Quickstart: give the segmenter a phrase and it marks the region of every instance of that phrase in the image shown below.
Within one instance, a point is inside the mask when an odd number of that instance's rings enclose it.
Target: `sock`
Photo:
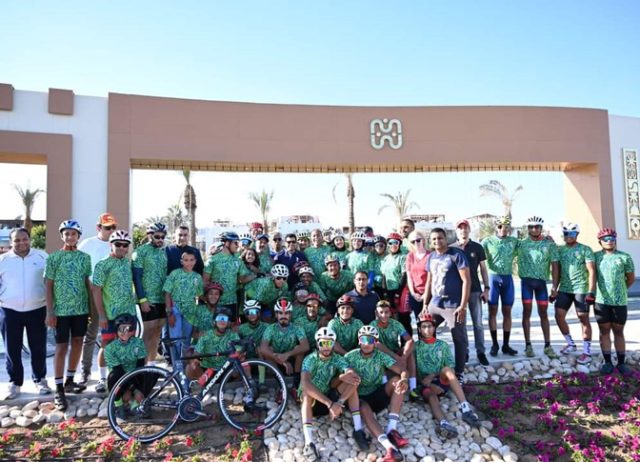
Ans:
[[[417,387],[417,381],[416,377],[410,377],[409,380],[409,387],[411,391],[415,390]]]
[[[498,346],[497,335],[497,330],[490,330],[490,334],[492,339],[492,342],[494,346]]]
[[[390,413],[388,416],[388,421],[385,433],[387,434],[396,429],[397,424],[399,419],[399,415],[394,413]]]
[[[503,346],[509,346],[510,332],[511,331],[503,331],[504,341]]]
[[[107,377],[107,368],[106,366],[104,367],[99,367],[100,371],[100,375],[101,379],[105,380]]]
[[[573,339],[572,338],[571,334],[565,334],[564,337],[568,345],[575,346],[575,343]]]
[[[589,340],[583,340],[583,352],[588,355],[591,355],[591,349],[590,351],[591,345],[591,341]]]
[[[388,438],[386,434],[382,433],[377,439],[380,444],[386,449],[393,449],[394,447]]]
[[[625,359],[626,355],[624,352],[620,353],[621,352],[616,352],[616,353],[618,364],[623,364],[625,363]]]
[[[449,424],[449,423],[446,419],[442,419],[440,422],[440,424],[441,426],[445,424]]]
[[[73,382],[76,370],[70,370],[68,369],[66,373],[66,381],[71,382]]]
[[[362,429],[362,425],[361,416],[358,408],[355,410],[351,410],[353,423],[355,432],[356,431],[358,431]]]
[[[62,377],[55,377],[54,381],[56,386],[56,390],[59,391],[64,391],[64,378]]]
[[[544,345],[545,349],[546,348],[551,346],[551,343],[549,342],[545,342]]]
[[[612,362],[612,358],[611,353],[610,351],[606,352],[604,351],[602,352],[604,359],[605,363],[609,363],[610,365]]]
[[[464,401],[459,404],[460,411],[464,413],[472,410],[468,401]]]
[[[313,424],[309,422],[305,422],[303,425],[303,433],[304,437],[305,445],[309,444],[314,443],[313,436]]]

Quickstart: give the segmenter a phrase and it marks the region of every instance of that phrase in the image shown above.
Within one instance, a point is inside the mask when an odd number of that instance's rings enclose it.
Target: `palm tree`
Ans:
[[[184,223],[186,218],[184,213],[179,202],[167,208],[167,213],[166,217],[167,225],[169,229],[169,233],[172,234],[178,226]]]
[[[30,233],[33,226],[32,222],[31,215],[33,208],[36,199],[39,194],[45,192],[44,190],[38,188],[34,190],[29,189],[28,187],[24,189],[19,185],[13,184],[14,188],[20,197],[24,207],[25,211],[23,222],[23,227]]]
[[[266,233],[268,232],[268,217],[270,210],[272,201],[274,194],[273,189],[269,194],[263,189],[261,193],[249,193],[249,198],[254,204],[261,214],[263,227],[263,232]]]
[[[480,195],[485,196],[492,195],[498,197],[502,203],[504,208],[504,216],[511,218],[512,214],[512,207],[515,199],[519,192],[524,188],[520,185],[510,194],[506,187],[503,184],[496,180],[492,180],[487,184],[480,185]]]
[[[191,245],[195,245],[196,237],[195,216],[196,208],[197,208],[195,191],[190,182],[191,171],[185,168],[182,173],[186,182],[185,188],[183,193],[184,203],[184,207],[187,212],[189,222],[190,234],[190,241]]]
[[[354,212],[355,190],[353,184],[353,173],[345,173],[347,181],[347,186],[346,193],[348,201],[348,214],[349,232],[352,233],[355,231],[355,217]],[[336,189],[339,184],[335,184],[332,190],[333,201],[337,203],[336,196]]]
[[[395,210],[398,218],[398,222],[402,220],[408,213],[413,207],[420,208],[416,202],[409,202],[409,196],[412,189],[408,189],[405,193],[399,192],[395,195],[385,193],[379,194],[384,198],[388,199],[391,203],[382,206],[379,208],[378,213],[379,214],[385,209],[391,207]]]

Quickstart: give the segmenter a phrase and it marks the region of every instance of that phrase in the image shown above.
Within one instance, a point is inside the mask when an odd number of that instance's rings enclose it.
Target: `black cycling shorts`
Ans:
[[[627,318],[627,306],[621,306],[607,305],[596,303],[594,311],[596,320],[599,324],[604,323],[613,323],[621,325],[625,325]]]
[[[312,407],[312,415],[315,417],[329,415],[329,408],[324,404],[318,401],[314,400]],[[339,397],[337,390],[331,388],[326,395],[330,400],[334,402],[338,401]]]
[[[150,311],[146,313],[141,310],[141,315],[143,322],[152,321],[158,319],[162,319],[166,318],[165,303],[157,303],[153,304],[149,302]]]
[[[578,313],[589,313],[589,307],[586,303],[586,294],[578,294],[563,292],[558,292],[557,297],[555,304],[555,309],[569,310],[573,303]]]
[[[386,385],[382,384],[371,393],[367,395],[362,395],[358,398],[362,401],[366,402],[371,408],[374,413],[380,412],[388,407],[390,401],[390,397],[386,394]]]
[[[57,344],[61,344],[68,343],[70,338],[84,337],[87,330],[88,320],[89,314],[84,315],[62,316],[56,316],[56,329],[55,338]]]

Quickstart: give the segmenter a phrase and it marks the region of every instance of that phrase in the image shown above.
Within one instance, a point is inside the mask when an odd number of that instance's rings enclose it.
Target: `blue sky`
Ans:
[[[612,114],[640,116],[640,62],[638,58],[640,1],[579,1],[446,1],[384,2],[380,1],[264,2],[38,2],[20,1],[4,2],[0,21],[0,80],[20,89],[45,91],[49,87],[71,88],[78,94],[106,96],[109,91],[203,99],[308,104],[363,105],[529,105],[607,108]],[[416,179],[363,177],[361,188],[370,193],[361,207],[362,220],[372,221],[379,205],[377,192],[395,192],[427,183],[441,189],[455,183],[464,185],[463,195],[477,192],[477,186],[495,175],[485,177],[427,176]],[[541,182],[553,189],[554,206],[546,206],[554,220],[563,216],[560,174],[540,174],[531,178],[504,174],[504,182],[523,183],[527,192],[520,199],[523,212],[536,209],[541,201],[536,189]],[[146,171],[135,173],[133,219],[141,219],[140,192],[150,180]],[[454,203],[434,204],[424,195],[422,211],[449,208],[453,218],[471,211]],[[277,191],[283,180],[264,178],[257,187],[275,188],[285,204],[286,190]],[[336,180],[326,177],[313,185],[329,195]],[[329,200],[322,205],[327,211],[336,206]],[[238,192],[238,203],[246,203],[244,192]],[[11,215],[6,205],[1,205],[1,215]],[[176,176],[176,191],[181,191],[180,177]],[[211,195],[204,185],[203,197]],[[284,207],[275,213],[288,213]]]

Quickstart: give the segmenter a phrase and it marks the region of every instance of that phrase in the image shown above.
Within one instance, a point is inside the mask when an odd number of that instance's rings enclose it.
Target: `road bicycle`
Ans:
[[[170,432],[180,420],[188,422],[214,417],[217,409],[228,424],[240,431],[262,431],[277,423],[285,411],[288,397],[285,379],[280,371],[270,363],[257,359],[241,359],[240,347],[246,348],[246,341],[234,344],[234,350],[215,354],[198,354],[181,357],[174,362],[173,371],[156,366],[145,366],[127,373],[115,384],[108,397],[108,417],[110,425],[119,437],[127,441],[132,438],[142,443],[150,443],[161,438]],[[207,369],[198,381],[190,381],[183,372],[185,360],[208,358],[210,357],[227,357],[225,363],[219,370]],[[161,340],[170,346],[183,339],[176,338]]]

